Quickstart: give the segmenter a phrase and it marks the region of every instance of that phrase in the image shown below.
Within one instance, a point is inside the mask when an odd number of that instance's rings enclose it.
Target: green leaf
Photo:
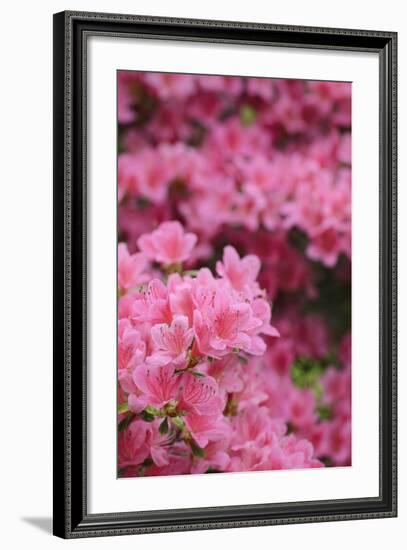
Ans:
[[[204,458],[204,449],[200,448],[192,439],[190,442],[190,445],[193,455],[200,458]]]
[[[189,371],[193,376],[197,378],[201,378],[205,377],[205,374],[201,372],[197,371],[196,371],[190,370],[192,371]]]
[[[173,423],[178,429],[183,430],[185,427],[185,422],[179,417],[175,417],[171,419]],[[181,412],[180,414],[182,414]]]
[[[150,202],[148,198],[143,196],[139,196],[137,199],[137,205],[139,209],[143,209],[147,208],[150,204]]]
[[[159,416],[160,414],[160,410],[150,405],[148,405],[145,409],[145,411],[149,414],[153,416]]]
[[[118,431],[121,432],[125,430],[136,416],[134,413],[129,413],[118,425]]]
[[[168,420],[166,417],[161,423],[159,427],[159,432],[162,436],[163,435],[167,434],[169,429]]]
[[[153,422],[155,418],[155,416],[147,411],[148,410],[143,410],[140,414],[141,417],[144,421],[149,422]]]
[[[298,357],[294,362],[291,368],[291,377],[293,382],[297,387],[304,388],[313,388],[317,383],[323,371],[322,367],[318,362],[311,358],[307,357]]]
[[[119,404],[118,409],[118,413],[121,414],[129,411],[128,401],[123,403]]]
[[[257,112],[255,108],[253,106],[249,105],[243,105],[240,109],[240,120],[242,125],[245,126],[249,126],[255,122],[257,118]]]
[[[331,409],[329,405],[319,405],[317,408],[317,412],[321,421],[328,420],[331,418],[332,413]]]

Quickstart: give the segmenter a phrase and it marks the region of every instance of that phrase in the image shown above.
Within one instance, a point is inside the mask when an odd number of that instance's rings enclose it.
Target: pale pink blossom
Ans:
[[[145,272],[147,265],[147,257],[142,253],[129,254],[127,247],[125,243],[119,243],[118,248],[118,283],[119,289],[123,292],[144,283],[149,280],[149,275]]]
[[[216,382],[211,376],[197,377],[186,371],[181,377],[181,382],[180,399],[178,403],[178,408],[183,411],[197,415],[209,415],[221,412],[222,404],[222,400],[218,394],[218,387]]]
[[[134,384],[132,376],[133,371],[138,365],[142,364],[145,358],[146,349],[146,345],[139,331],[132,326],[131,322],[127,319],[120,319],[118,325],[118,370],[119,382],[124,391],[129,393],[134,391]]]
[[[147,358],[147,363],[154,365],[165,365],[171,363],[179,367],[186,366],[187,354],[193,338],[193,330],[189,327],[188,318],[184,316],[179,315],[174,317],[170,326],[166,324],[157,324],[152,327],[151,334],[155,349],[152,355]]]
[[[226,246],[223,255],[223,261],[218,261],[216,265],[217,273],[222,277],[228,280],[233,287],[234,288],[239,291],[249,290],[252,291],[258,291],[258,286],[256,282],[260,269],[260,261],[258,257],[254,255],[250,255],[240,258],[236,250],[231,246]]]
[[[252,344],[252,337],[251,332],[256,328],[262,326],[262,321],[254,317],[253,313],[249,304],[244,302],[235,302],[231,296],[226,292],[220,290],[214,294],[211,305],[205,307],[203,311],[195,310],[194,313],[193,325],[198,346],[202,354],[214,357],[221,357],[234,349],[241,349],[246,351],[250,351]]]
[[[181,263],[188,259],[197,240],[197,236],[192,233],[185,233],[182,226],[179,222],[164,222],[154,231],[150,234],[143,235],[139,238],[138,243],[139,247],[146,255],[150,259],[166,265]]]
[[[146,73],[143,80],[155,91],[160,98],[167,99],[173,96],[184,97],[191,95],[195,89],[195,78],[194,76],[171,73],[164,73],[153,72],[149,73]]]
[[[120,243],[118,251],[118,453],[119,477],[178,475],[209,472],[250,471],[351,465],[351,371],[350,304],[352,200],[351,141],[351,83],[336,82],[120,71],[118,77],[118,123],[120,153],[118,157],[118,228]],[[292,366],[315,365],[316,380],[299,388]]]
[[[207,450],[209,443],[223,441],[230,436],[230,428],[226,421],[218,414],[206,414],[208,415],[189,413],[185,418],[185,423],[191,436],[192,436],[194,440],[201,448],[205,448],[205,461],[203,461],[201,466],[195,468],[195,473],[199,469],[206,469],[208,458],[210,461],[210,454]],[[218,455],[217,460],[229,462],[222,452],[222,455]]]
[[[142,365],[134,370],[133,375],[134,382],[138,389],[142,392],[140,395],[132,394],[129,397],[129,405],[131,410],[138,412],[150,404],[159,408],[165,405],[171,401],[177,398],[180,379],[178,376],[174,376],[174,367],[171,365],[161,367]]]
[[[125,431],[119,432],[118,437],[118,465],[120,469],[130,465],[136,465],[141,463],[150,455],[150,449],[147,440],[150,429],[147,423],[139,420],[133,420]]]

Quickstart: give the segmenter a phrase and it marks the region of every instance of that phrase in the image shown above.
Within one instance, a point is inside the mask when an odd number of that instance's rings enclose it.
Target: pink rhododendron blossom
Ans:
[[[186,361],[188,349],[192,342],[193,336],[193,330],[189,328],[188,318],[184,316],[175,316],[170,326],[163,324],[157,324],[152,327],[151,332],[152,339],[155,346],[155,350],[151,356],[147,358],[147,363],[155,365],[165,365],[171,363],[178,366],[184,365]]]
[[[177,397],[180,378],[173,376],[174,371],[174,367],[170,365],[161,367],[155,367],[143,365],[134,370],[133,379],[135,384],[142,393],[139,397],[132,394],[129,399],[129,405],[131,409],[137,412],[149,404],[151,404],[157,407],[161,407]]]
[[[260,270],[260,261],[258,257],[253,255],[249,255],[241,259],[234,248],[231,245],[224,248],[223,262],[219,261],[216,266],[217,272],[220,276],[225,278],[229,281],[233,288],[239,291],[249,290],[250,291],[258,292],[259,290],[256,280]]]
[[[222,417],[218,414],[213,415],[209,414],[206,415],[190,413],[185,418],[185,423],[190,433],[198,445],[206,450],[208,443],[221,441],[230,434],[230,427]],[[205,452],[205,457],[208,457],[208,452]],[[226,459],[223,455],[222,460]]]
[[[118,71],[118,262],[117,401],[119,477],[176,475],[343,466],[351,466],[351,324],[352,184],[351,83],[288,79]]]
[[[145,80],[146,84],[152,87],[156,93],[165,98],[171,97],[174,94],[183,97],[190,95],[195,90],[195,79],[188,75],[165,73],[147,73],[145,76]]]
[[[215,357],[220,357],[235,349],[241,349],[249,352],[252,345],[252,332],[257,329],[262,325],[262,321],[254,316],[251,308],[249,304],[245,302],[235,302],[232,296],[225,291],[220,291],[214,293],[210,304],[204,306],[203,311],[195,310],[194,315],[194,328],[199,349],[205,355],[209,355]]]
[[[182,374],[181,387],[181,397],[178,406],[180,410],[189,412],[196,415],[208,415],[221,410],[222,404],[222,400],[218,394],[218,388],[215,380],[209,376],[198,378],[189,373]]]
[[[146,282],[149,278],[148,274],[144,272],[147,265],[147,260],[143,253],[138,253],[130,255],[128,251],[127,247],[124,243],[120,243],[118,247],[118,283],[119,289],[126,291],[131,288]]]
[[[118,459],[119,469],[131,465],[136,465],[142,463],[149,455],[149,447],[147,441],[146,442],[150,428],[146,422],[134,420],[125,431],[121,432],[118,437]]]
[[[179,222],[164,222],[150,235],[142,235],[137,242],[140,248],[150,259],[166,265],[181,263],[188,259],[197,240],[197,236],[192,233],[185,233],[182,226]]]
[[[118,325],[118,372],[119,382],[124,391],[130,392],[134,390],[134,385],[132,375],[134,369],[144,361],[146,350],[146,345],[139,331],[133,327],[128,319],[120,319]]]

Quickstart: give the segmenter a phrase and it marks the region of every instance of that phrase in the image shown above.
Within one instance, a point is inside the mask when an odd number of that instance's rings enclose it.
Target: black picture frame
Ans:
[[[54,535],[67,538],[254,526],[295,523],[393,517],[397,515],[397,400],[396,381],[397,343],[397,244],[396,211],[397,69],[396,64],[397,34],[393,32],[274,25],[65,11],[54,15],[54,344]],[[87,333],[86,128],[86,42],[88,37],[102,33],[111,36],[140,36],[171,40],[217,42],[339,50],[377,52],[380,60],[380,159],[380,293],[378,297],[380,310],[380,438],[380,497],[303,502],[118,513],[92,514],[87,513],[87,476],[86,457],[87,435],[87,364]]]

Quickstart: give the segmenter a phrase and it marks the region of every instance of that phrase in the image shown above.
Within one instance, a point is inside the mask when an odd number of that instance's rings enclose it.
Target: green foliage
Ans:
[[[121,432],[125,430],[136,416],[134,413],[130,413],[119,423],[118,427],[118,431]]]
[[[121,414],[129,411],[128,402],[124,402],[124,403],[119,404],[118,409],[118,413]]]
[[[190,443],[190,445],[193,455],[199,458],[204,458],[204,449],[203,449],[200,447],[191,439],[189,443]]]
[[[140,414],[141,417],[144,421],[149,422],[153,422],[155,418],[156,417],[145,409]]]
[[[246,104],[241,106],[240,111],[240,120],[242,125],[245,126],[249,126],[255,122],[257,118],[257,112],[255,108],[251,105]]]
[[[318,292],[318,297],[307,302],[303,309],[304,313],[314,313],[322,316],[328,322],[335,342],[339,342],[341,338],[351,327],[351,287],[350,283],[337,275],[338,269],[350,269],[349,262],[344,256],[340,256],[338,262],[337,269],[328,269],[321,264],[316,262],[312,263],[313,270]]]
[[[139,195],[141,196],[137,197],[136,203],[138,208],[142,210],[143,209],[147,208],[151,204],[149,199],[146,197]]]
[[[313,359],[308,357],[298,357],[294,362],[291,369],[291,377],[293,382],[297,387],[304,388],[315,388],[323,371],[320,363]]]
[[[320,420],[323,421],[328,420],[332,417],[332,412],[330,406],[325,404],[320,404],[317,408],[317,412]]]
[[[185,427],[185,422],[181,419],[183,418],[178,417],[174,417],[173,419],[172,417],[172,422],[178,429],[182,431]]]
[[[201,372],[192,370],[189,370],[190,374],[197,378],[204,378],[205,376],[205,374]]]
[[[166,417],[161,423],[159,427],[159,433],[162,435],[164,435],[168,433],[169,429],[168,419]]]

